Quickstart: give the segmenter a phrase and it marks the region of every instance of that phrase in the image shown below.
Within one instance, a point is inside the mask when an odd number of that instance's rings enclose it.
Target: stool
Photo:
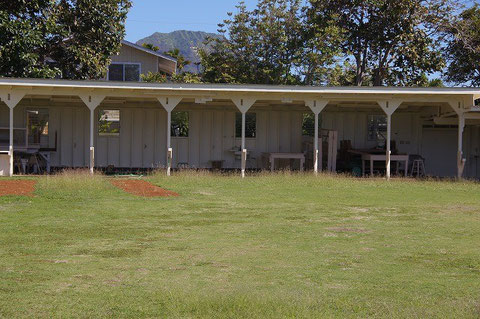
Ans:
[[[412,177],[414,177],[415,173],[417,178],[421,176],[424,177],[425,175],[425,168],[423,159],[415,159],[413,162],[411,174]]]

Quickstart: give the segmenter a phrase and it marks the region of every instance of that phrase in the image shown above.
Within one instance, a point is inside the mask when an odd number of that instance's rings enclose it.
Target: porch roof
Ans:
[[[400,99],[406,102],[463,102],[463,108],[476,109],[474,101],[480,98],[480,88],[448,87],[441,88],[435,87],[431,88],[407,87],[326,87],[304,86],[254,85],[212,84],[188,84],[128,82],[46,79],[5,78],[0,78],[0,91],[16,90],[23,91],[28,95],[42,94],[59,95],[93,94],[97,93],[112,97],[141,97],[180,96],[186,98],[194,97],[220,99],[228,99],[234,96],[240,97],[251,96],[257,100],[268,99],[281,99],[301,101],[307,99],[323,99],[332,101],[339,100],[353,101],[360,100],[377,100]]]

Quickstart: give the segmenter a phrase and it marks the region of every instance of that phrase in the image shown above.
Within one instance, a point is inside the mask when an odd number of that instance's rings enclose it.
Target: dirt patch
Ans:
[[[14,195],[19,196],[33,196],[33,191],[34,193],[36,181],[32,180],[5,180],[0,182],[0,196]]]
[[[179,196],[179,194],[159,187],[152,184],[143,180],[129,180],[123,179],[125,180],[113,180],[112,183],[115,186],[129,193],[137,196],[148,197],[174,197]]]

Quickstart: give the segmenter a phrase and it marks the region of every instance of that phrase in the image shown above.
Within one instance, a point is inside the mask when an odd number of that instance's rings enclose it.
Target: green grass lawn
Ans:
[[[0,317],[169,317],[184,318],[383,317],[387,318],[434,317],[478,318],[480,314],[480,185],[469,182],[447,182],[369,179],[286,174],[250,176],[243,180],[235,176],[222,176],[205,173],[184,173],[169,178],[159,175],[145,178],[153,183],[182,195],[176,198],[138,198],[112,187],[108,178],[77,175],[38,178],[35,197],[0,197]]]

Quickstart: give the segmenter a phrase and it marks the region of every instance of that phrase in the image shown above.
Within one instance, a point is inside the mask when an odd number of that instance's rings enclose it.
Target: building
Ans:
[[[478,158],[480,154],[480,110],[475,102],[480,96],[480,89],[456,88],[334,87],[302,87],[235,85],[155,84],[139,82],[78,81],[0,78],[0,125],[5,156],[9,159],[2,169],[7,176],[21,167],[18,158],[22,154],[42,153],[52,167],[75,167],[137,169],[189,167],[208,168],[216,167],[244,169],[269,168],[262,158],[270,154],[294,158],[301,154],[312,158],[311,167],[317,170],[323,169],[317,160],[322,149],[316,139],[310,137],[312,147],[307,151],[302,125],[305,114],[314,114],[322,129],[336,131],[335,152],[345,140],[354,151],[368,159],[369,149],[384,168],[387,175],[396,170],[393,165],[402,160],[401,155],[417,155],[424,158],[427,174],[437,176],[462,176],[472,178],[480,178]],[[391,156],[389,140],[395,142],[394,152]],[[368,165],[363,170],[370,172]]]
[[[315,87],[161,84],[141,83],[141,74],[161,72],[172,75],[176,69],[176,59],[123,40],[120,53],[113,58],[105,81],[78,81],[0,78],[0,159],[0,175],[43,169],[88,167],[130,170],[166,167],[168,171],[176,167],[242,169],[264,169],[273,168],[272,162],[279,166],[335,171],[337,162],[340,170],[351,171],[353,165],[365,173],[381,173],[390,176],[390,172],[412,174],[412,161],[420,159],[428,175],[479,178],[480,134],[480,110],[476,105],[480,90],[463,88]],[[317,125],[309,123],[307,114],[314,118]]]
[[[175,59],[159,52],[154,51],[130,42],[123,40],[119,54],[111,57],[112,62],[108,69],[107,80],[114,81],[129,81],[140,82],[140,74],[146,74],[150,72],[155,73],[162,72],[168,75],[170,75],[176,72],[177,62]]]

